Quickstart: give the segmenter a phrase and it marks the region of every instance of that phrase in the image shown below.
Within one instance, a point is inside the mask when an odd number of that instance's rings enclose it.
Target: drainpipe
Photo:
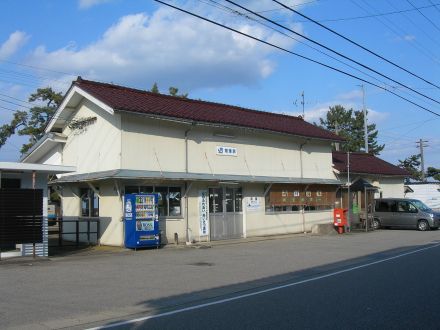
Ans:
[[[192,183],[191,182],[188,186],[188,182],[186,182],[185,185],[185,196],[184,194],[185,202],[185,218],[186,240],[186,245],[191,244],[189,237],[189,225],[188,204],[188,194],[189,190],[191,187]],[[188,150],[188,135],[195,125],[195,124],[196,123],[192,122],[190,128],[186,130],[184,134],[185,144],[185,172],[187,175],[189,171]]]
[[[304,144],[305,146],[308,142],[308,140],[307,139],[304,143],[300,144],[300,149],[299,147],[300,155],[300,173],[301,183],[302,181],[304,176],[303,173],[303,160],[302,155]],[[301,211],[302,217],[303,229],[303,233],[306,234],[305,223],[305,217],[304,204]],[[307,190],[307,187],[306,188]]]

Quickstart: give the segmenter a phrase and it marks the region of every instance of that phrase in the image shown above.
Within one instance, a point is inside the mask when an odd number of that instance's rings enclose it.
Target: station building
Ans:
[[[21,161],[26,162],[71,166],[75,167],[76,172],[57,176],[50,184],[61,194],[63,218],[99,217],[101,225],[101,244],[120,246],[124,245],[123,196],[129,193],[159,193],[159,215],[163,242],[193,242],[292,233],[308,232],[314,224],[331,223],[336,194],[341,182],[335,174],[332,156],[332,142],[344,142],[339,136],[306,122],[301,118],[221,104],[165,95],[109,84],[85,80],[79,77],[71,86],[46,130],[46,134]]]

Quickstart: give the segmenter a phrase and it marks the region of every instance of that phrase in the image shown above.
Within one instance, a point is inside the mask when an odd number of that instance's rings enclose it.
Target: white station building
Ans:
[[[314,224],[331,223],[337,190],[341,183],[336,175],[332,158],[332,142],[344,142],[339,136],[306,122],[302,118],[171,96],[86,80],[78,78],[72,85],[46,130],[46,134],[21,161],[26,162],[71,166],[76,168],[75,172],[59,176],[51,183],[61,193],[63,218],[99,217],[101,226],[100,244],[120,246],[124,245],[123,196],[128,193],[159,193],[159,215],[163,243],[173,242],[177,236],[179,241],[193,242],[279,234],[308,232]]]

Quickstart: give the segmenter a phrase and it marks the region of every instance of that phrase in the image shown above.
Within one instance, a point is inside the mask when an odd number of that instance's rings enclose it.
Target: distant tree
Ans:
[[[327,129],[346,139],[346,143],[342,145],[341,150],[346,151],[357,152],[363,150],[365,146],[364,133],[364,116],[363,111],[356,111],[352,109],[346,109],[341,105],[335,105],[337,106],[330,107],[325,119],[320,118],[320,127]],[[378,145],[377,140],[378,132],[375,124],[367,124],[368,140],[368,148],[370,153],[377,155],[384,149],[385,145]]]
[[[21,149],[22,154],[26,153],[44,134],[45,128],[63,99],[63,94],[54,92],[49,86],[45,88],[40,88],[29,97],[29,102],[35,102],[39,101],[43,103],[43,105],[37,105],[32,107],[29,112],[23,111],[16,111],[11,122],[0,127],[0,149],[12,135],[16,134],[29,137],[29,142],[23,145]]]
[[[159,93],[159,91],[157,83],[155,82],[152,87],[150,91],[150,92],[155,93]]]
[[[180,94],[180,95],[178,94],[179,90],[177,87],[175,87],[171,86],[170,88],[169,86],[169,95],[177,97],[186,98],[188,97],[188,93]],[[160,93],[157,83],[155,82],[150,90],[150,92],[155,93]]]
[[[422,155],[418,154],[416,155],[412,155],[403,160],[398,160],[399,162],[398,166],[406,170],[410,173],[412,178],[418,181],[422,181],[422,171],[420,170],[421,160],[421,156]]]
[[[169,87],[169,95],[177,97],[186,98],[188,97],[188,93],[183,94],[179,95],[178,94],[179,89],[175,87],[171,87],[173,86]]]
[[[427,168],[426,177],[432,177],[434,180],[439,181],[440,181],[440,168],[430,167]]]

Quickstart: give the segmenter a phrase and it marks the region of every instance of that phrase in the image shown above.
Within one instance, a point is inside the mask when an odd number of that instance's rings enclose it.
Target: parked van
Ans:
[[[440,225],[440,213],[436,212],[432,210],[422,202],[416,199],[390,198],[384,198],[382,199],[376,199],[375,202],[373,226],[376,228],[385,227],[397,227],[416,228],[421,231],[425,231],[431,229],[438,229]]]

